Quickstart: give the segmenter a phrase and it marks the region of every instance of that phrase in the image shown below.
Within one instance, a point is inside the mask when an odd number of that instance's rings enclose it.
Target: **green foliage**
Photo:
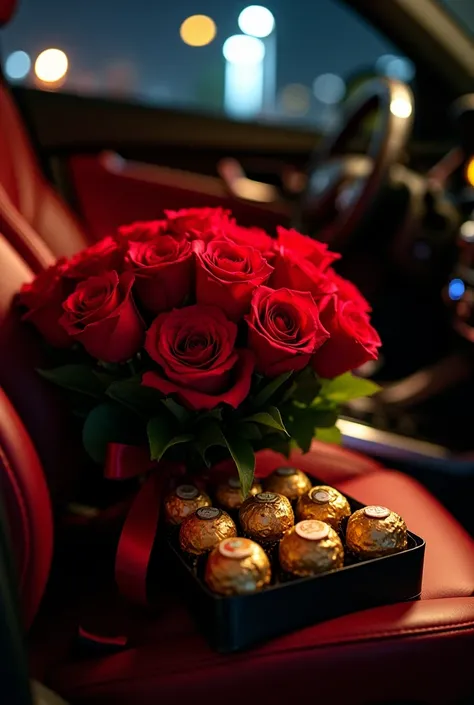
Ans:
[[[342,436],[341,432],[338,427],[336,425],[326,428],[318,428],[316,435],[317,439],[326,443],[334,444],[339,445],[342,443]]]
[[[150,453],[152,460],[159,461],[167,451],[174,446],[187,443],[195,439],[192,434],[181,434],[175,435],[172,425],[169,422],[165,415],[151,418],[147,425],[147,433],[150,449]]]
[[[39,374],[46,379],[54,384],[67,390],[89,396],[97,399],[101,399],[105,392],[107,386],[100,374],[95,373],[94,369],[90,366],[85,364],[69,364],[57,368],[46,370],[39,370]]]
[[[322,380],[322,384],[320,396],[328,400],[338,404],[342,404],[357,398],[371,396],[380,391],[380,386],[369,380],[355,376],[349,372],[330,380]]]
[[[252,401],[252,406],[257,409],[263,407],[269,402],[285,383],[289,380],[293,373],[290,371],[280,375],[264,386],[256,394]]]
[[[245,418],[244,421],[249,422],[253,422],[282,432],[288,435],[287,431],[285,427],[279,409],[273,406],[269,406],[265,410],[254,414]]]
[[[250,442],[246,439],[233,432],[228,432],[225,437],[225,441],[230,454],[237,468],[241,485],[243,497],[246,497],[249,493],[253,482],[255,467],[255,456],[253,448]]]
[[[104,463],[106,456],[107,445],[114,442],[119,443],[137,443],[142,439],[141,424],[137,424],[134,418],[123,408],[112,402],[106,402],[100,404],[90,411],[85,420],[82,433],[82,438],[84,447],[89,456],[97,463]]]
[[[155,389],[141,385],[139,379],[129,379],[116,381],[109,385],[106,392],[107,396],[128,408],[133,412],[145,418],[148,418],[159,412],[162,407],[162,395]]]

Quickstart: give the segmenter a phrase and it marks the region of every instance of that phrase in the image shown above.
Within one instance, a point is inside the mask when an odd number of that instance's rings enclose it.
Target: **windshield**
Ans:
[[[225,114],[236,120],[262,120],[287,125],[311,127],[323,132],[331,128],[337,118],[342,101],[363,80],[375,74],[391,76],[407,81],[414,79],[415,68],[380,31],[370,25],[349,6],[334,0],[269,0],[256,5],[245,0],[176,0],[164,8],[164,4],[147,0],[101,0],[66,3],[62,0],[20,0],[17,16],[1,33],[3,71],[8,81],[42,89],[139,101],[155,105]]]
[[[438,0],[463,27],[469,34],[474,35],[474,0]]]

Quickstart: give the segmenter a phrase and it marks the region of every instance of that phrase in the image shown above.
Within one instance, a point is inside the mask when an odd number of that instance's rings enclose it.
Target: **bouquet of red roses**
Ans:
[[[238,468],[244,495],[252,484],[255,451],[265,447],[286,451],[294,444],[307,451],[314,436],[337,441],[336,423],[340,404],[354,397],[375,393],[377,386],[349,373],[377,355],[380,339],[368,320],[370,307],[355,286],[338,275],[331,266],[340,256],[328,250],[327,246],[295,231],[279,228],[275,239],[262,230],[240,227],[225,210],[203,208],[166,213],[166,219],[129,225],[67,260],[62,259],[20,290],[20,303],[27,309],[23,319],[31,322],[54,350],[56,366],[40,374],[69,391],[75,412],[83,419],[83,443],[89,455],[102,463],[109,443],[149,444],[151,460],[159,461],[163,456],[185,462],[188,468],[208,465],[230,455]]]

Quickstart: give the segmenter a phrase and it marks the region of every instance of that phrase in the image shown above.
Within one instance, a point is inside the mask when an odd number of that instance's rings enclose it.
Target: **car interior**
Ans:
[[[29,9],[27,0],[0,0],[0,477],[4,509],[0,513],[0,701],[6,705],[65,702],[81,705],[162,705],[216,697],[225,704],[317,701],[359,705],[473,704],[472,656],[474,647],[474,445],[471,414],[474,389],[474,10],[469,0],[406,0],[323,2],[375,32],[414,69],[411,75],[355,65],[345,77],[345,95],[326,123],[290,117],[242,119],[227,112],[142,100],[130,91],[84,90],[81,83],[48,86],[41,82],[13,80],[6,70],[7,49],[15,50]],[[339,447],[314,440],[310,454],[292,456],[295,465],[364,503],[392,506],[427,543],[420,600],[374,608],[312,625],[242,653],[224,655],[213,652],[199,633],[179,591],[156,552],[147,578],[153,609],[137,608],[120,596],[114,583],[114,549],[123,519],[123,506],[137,486],[129,482],[110,484],[84,463],[74,421],[59,395],[37,373],[46,352],[32,330],[23,324],[14,302],[21,285],[63,256],[71,255],[133,221],[161,218],[165,209],[205,206],[229,208],[240,222],[275,233],[277,224],[300,229],[345,255],[340,272],[356,283],[372,306],[374,324],[384,342],[380,359],[359,371],[383,387],[377,396],[347,405],[340,423],[344,443]],[[282,463],[279,454],[265,450],[256,462],[262,476]],[[294,27],[303,25],[310,2],[294,0]],[[117,10],[133,29],[139,9],[118,2]],[[63,3],[35,0],[36,11],[56,9]],[[331,41],[342,45],[346,39],[337,19]],[[315,24],[307,45],[313,47],[319,35]],[[61,40],[54,33],[31,46]],[[182,17],[197,9],[183,2]],[[78,10],[70,6],[70,24]],[[277,38],[285,44],[285,26]],[[324,12],[317,2],[310,12]]]

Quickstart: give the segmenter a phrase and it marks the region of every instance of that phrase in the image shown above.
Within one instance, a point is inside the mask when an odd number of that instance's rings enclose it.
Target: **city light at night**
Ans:
[[[40,53],[36,60],[34,69],[36,75],[39,80],[45,83],[55,83],[64,78],[68,70],[68,59],[66,55],[62,50],[55,48],[49,48]]]
[[[241,31],[245,34],[260,38],[264,38],[270,35],[274,29],[275,24],[275,20],[273,15],[269,9],[265,7],[257,5],[252,5],[245,8],[240,14],[238,20],[238,24]]]
[[[188,17],[181,25],[180,30],[180,35],[183,42],[188,45],[194,47],[201,47],[210,44],[215,38],[217,30],[215,22],[209,17],[205,15],[196,15]]]
[[[28,74],[31,68],[31,60],[28,54],[24,51],[19,50],[11,53],[7,58],[5,64],[5,73],[8,78],[15,81],[24,79]]]
[[[263,106],[265,45],[261,40],[255,37],[244,35],[233,35],[226,40],[222,49],[225,60],[226,58],[224,104],[226,112],[234,117],[247,119],[259,114]]]

